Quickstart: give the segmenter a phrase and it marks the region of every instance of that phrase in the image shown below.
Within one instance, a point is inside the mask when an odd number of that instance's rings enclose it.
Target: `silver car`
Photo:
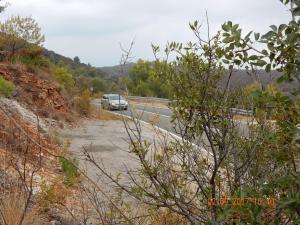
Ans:
[[[128,108],[128,103],[125,98],[120,95],[116,94],[104,94],[101,100],[101,105],[103,109],[114,110],[127,110]]]

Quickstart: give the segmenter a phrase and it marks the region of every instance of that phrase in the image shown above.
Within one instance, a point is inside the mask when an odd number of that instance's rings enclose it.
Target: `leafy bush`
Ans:
[[[4,79],[1,75],[0,77],[0,96],[2,95],[6,97],[7,97],[11,96],[13,92],[15,89],[15,87],[13,83]]]
[[[34,66],[41,69],[48,69],[50,67],[50,63],[49,60],[42,56],[31,57],[29,56],[23,56],[19,58],[19,61],[24,64],[27,65]]]
[[[93,92],[97,93],[101,92],[105,92],[107,90],[106,86],[107,86],[104,81],[98,78],[96,78],[92,80],[90,84],[92,86],[93,90]]]
[[[65,176],[64,183],[68,186],[72,186],[78,182],[78,178],[80,174],[79,175],[78,167],[79,163],[77,159],[75,158],[73,158],[69,160],[61,157],[60,160],[60,164],[61,162],[62,169],[65,174]]]
[[[75,83],[72,75],[66,68],[62,67],[55,70],[53,76],[54,74],[54,79],[59,82],[59,83],[65,90],[69,91],[73,89],[75,85]]]
[[[153,62],[141,60],[139,60],[132,68],[129,72],[129,77],[124,79],[124,83],[125,82],[131,94],[141,96],[160,97],[164,98],[168,98],[171,96],[170,87],[167,80],[162,81],[157,75],[155,71],[162,67],[164,64],[158,61]]]

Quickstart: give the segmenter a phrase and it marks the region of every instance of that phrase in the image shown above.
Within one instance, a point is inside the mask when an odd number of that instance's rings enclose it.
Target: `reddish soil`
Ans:
[[[16,89],[15,98],[20,102],[24,102],[35,111],[37,108],[39,114],[60,113],[67,113],[70,109],[69,104],[61,93],[58,86],[53,82],[42,78],[35,74],[30,73],[19,67],[15,65],[11,65],[5,64],[0,63],[0,73],[5,79],[13,82],[17,88]],[[47,114],[43,116],[48,117]]]

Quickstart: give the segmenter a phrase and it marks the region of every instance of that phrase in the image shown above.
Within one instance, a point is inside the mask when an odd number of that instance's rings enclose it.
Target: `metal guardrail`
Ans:
[[[167,103],[171,101],[170,99],[159,98],[153,97],[148,97],[132,96],[127,96],[127,99],[132,100],[140,100],[154,102],[162,102]],[[249,110],[240,109],[236,108],[232,108],[232,113],[239,115],[246,116],[252,116],[254,114],[253,111]]]
[[[170,102],[170,100],[168,99],[160,98],[152,97],[148,97],[132,96],[127,96],[127,99],[132,100],[137,100],[150,101],[165,102]]]

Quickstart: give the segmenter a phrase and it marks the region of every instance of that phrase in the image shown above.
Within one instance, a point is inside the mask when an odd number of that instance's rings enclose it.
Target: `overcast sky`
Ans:
[[[212,31],[218,30],[223,22],[230,20],[241,25],[246,31],[253,30],[260,32],[266,31],[269,25],[287,22],[290,18],[287,8],[281,4],[279,0],[8,0],[11,4],[1,17],[2,21],[11,15],[32,16],[38,21],[46,38],[45,47],[58,53],[70,57],[79,56],[82,62],[89,63],[95,66],[109,66],[118,64],[121,54],[119,43],[122,43],[125,47],[129,45],[131,40],[135,37],[136,41],[133,51],[136,59],[141,58],[153,60],[153,56],[151,48],[151,42],[163,46],[169,41],[175,41],[186,42],[193,39],[188,23],[195,20],[204,21],[206,9],[208,13]]]

